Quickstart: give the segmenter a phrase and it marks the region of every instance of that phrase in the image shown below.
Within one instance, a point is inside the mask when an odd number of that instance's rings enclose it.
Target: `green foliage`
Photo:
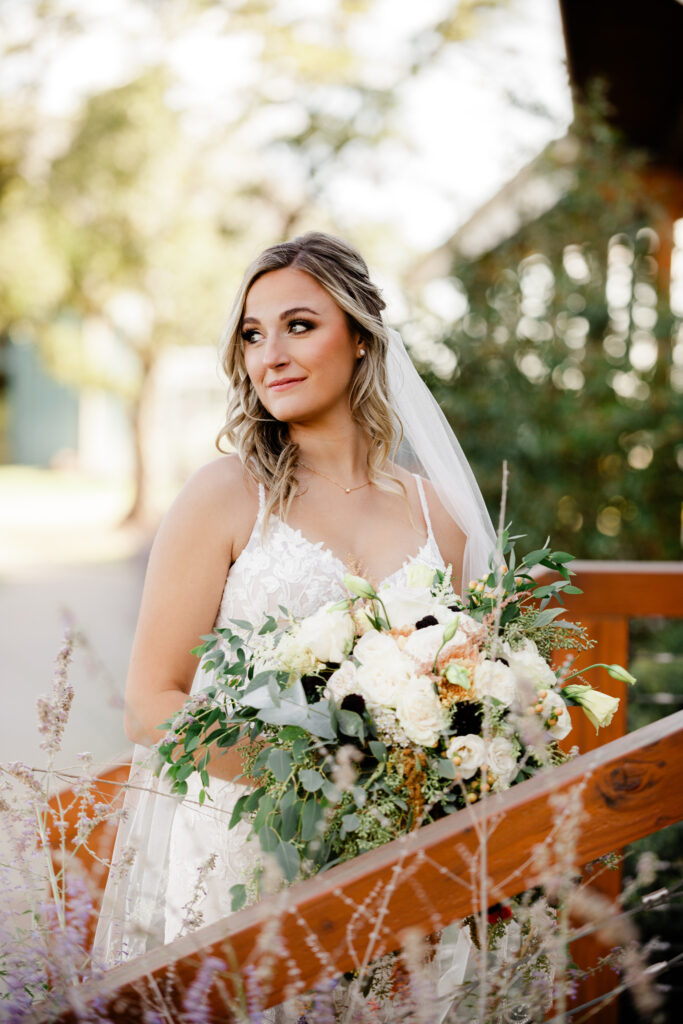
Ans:
[[[473,263],[457,257],[452,268],[467,297],[468,309],[444,339],[458,361],[449,381],[427,372],[427,380],[461,438],[491,509],[499,504],[501,463],[506,458],[511,467],[509,502],[517,527],[534,543],[549,535],[581,557],[660,559],[680,558],[681,463],[683,452],[683,390],[672,352],[682,326],[668,307],[665,264],[657,266],[658,239],[651,228],[664,214],[649,197],[640,176],[642,157],[622,146],[595,110],[580,110],[570,138],[551,147],[536,173],[564,194],[550,211],[523,227],[516,235]]]

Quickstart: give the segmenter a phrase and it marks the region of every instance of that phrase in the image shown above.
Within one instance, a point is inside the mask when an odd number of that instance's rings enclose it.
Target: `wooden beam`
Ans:
[[[487,850],[490,885],[486,901],[511,896],[534,885],[537,879],[531,856],[532,847],[553,839],[552,801],[561,794],[583,790],[583,817],[577,833],[576,864],[585,863],[683,818],[683,788],[679,783],[683,767],[683,712],[679,712],[497,795],[287,890],[106,973],[102,981],[78,992],[83,1001],[98,996],[111,1022],[134,1022],[143,1019],[143,995],[155,987],[177,1006],[207,953],[246,967],[273,958],[269,1003],[282,1001],[294,969],[304,991],[322,977],[354,968],[359,954],[373,958],[401,946],[403,930],[414,927],[428,933],[477,909],[471,886],[471,869],[476,860],[481,832],[489,832]],[[265,925],[278,933],[262,948],[258,941]],[[222,1003],[212,994],[218,1019],[227,1020]],[[66,1015],[62,1021],[75,1021],[77,1017]]]
[[[564,600],[569,612],[580,620],[588,616],[632,617],[663,616],[670,618],[683,618],[683,562],[632,562],[620,561],[608,562],[575,560],[569,567],[577,574],[572,581],[584,591],[581,595],[566,596]],[[539,573],[539,580],[551,577],[551,573]]]

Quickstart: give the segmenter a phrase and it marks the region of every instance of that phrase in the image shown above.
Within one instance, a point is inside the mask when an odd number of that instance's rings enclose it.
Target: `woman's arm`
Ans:
[[[150,555],[126,684],[124,726],[130,740],[147,745],[155,744],[164,733],[159,727],[185,704],[199,660],[190,651],[201,643],[200,637],[211,632],[218,612],[228,570],[248,537],[257,513],[258,501],[256,488],[249,482],[237,457],[225,457],[203,467],[187,483],[166,515],[158,531]],[[241,772],[240,752],[233,748],[224,755],[211,761],[207,770],[220,778],[233,778]]]
[[[441,553],[446,563],[452,565],[452,584],[456,593],[462,594],[462,589],[469,581],[463,580],[462,575],[466,536],[443,507],[430,480],[423,480],[424,484],[434,535]]]

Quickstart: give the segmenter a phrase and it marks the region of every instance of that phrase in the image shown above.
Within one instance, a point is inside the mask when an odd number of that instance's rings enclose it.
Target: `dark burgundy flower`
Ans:
[[[438,620],[432,615],[427,615],[415,623],[416,629],[420,629],[425,628],[429,626],[438,625]]]

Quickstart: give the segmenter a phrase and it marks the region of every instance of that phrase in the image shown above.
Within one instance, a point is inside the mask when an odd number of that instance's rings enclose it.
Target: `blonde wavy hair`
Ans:
[[[385,304],[376,285],[371,281],[366,263],[358,252],[343,240],[321,232],[309,232],[292,240],[269,247],[247,268],[233,305],[220,345],[221,363],[229,381],[229,397],[226,421],[216,440],[216,445],[222,452],[221,441],[225,438],[255,481],[264,485],[267,496],[264,523],[275,510],[285,520],[291,504],[300,487],[296,473],[299,460],[299,446],[290,438],[288,424],[273,417],[260,402],[247,374],[243,353],[242,324],[247,293],[256,280],[270,271],[291,267],[307,272],[327,291],[346,316],[351,330],[360,332],[366,356],[356,362],[349,395],[350,411],[368,440],[367,469],[368,480],[383,490],[400,491],[407,500],[406,488],[393,471],[393,458],[402,436],[402,428],[389,403],[386,363],[388,337],[381,314]]]

